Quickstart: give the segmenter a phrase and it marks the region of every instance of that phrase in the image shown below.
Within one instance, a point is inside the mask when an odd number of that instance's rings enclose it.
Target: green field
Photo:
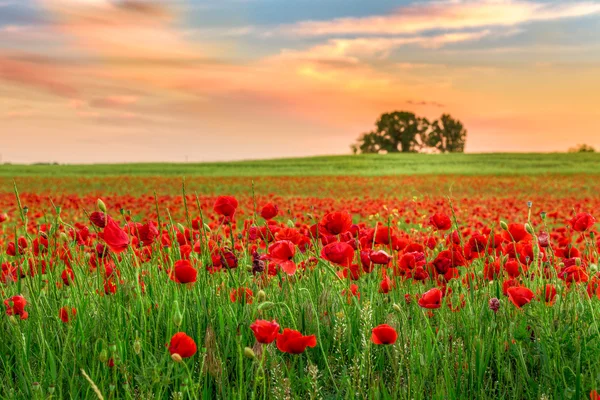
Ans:
[[[199,163],[147,163],[119,164],[75,165],[12,165],[8,164],[0,166],[0,177],[29,176],[108,176],[125,175],[148,176],[168,175],[185,176],[238,176],[311,176],[328,175],[332,176],[349,175],[372,176],[425,174],[460,175],[519,175],[562,174],[600,174],[600,154],[562,153],[493,153],[488,154],[398,154],[378,155],[332,156],[246,161]]]

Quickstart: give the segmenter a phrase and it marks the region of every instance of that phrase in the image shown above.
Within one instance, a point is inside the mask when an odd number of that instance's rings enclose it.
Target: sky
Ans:
[[[600,148],[600,1],[490,0],[391,1],[387,0],[176,0],[164,1],[118,0],[0,0],[0,160],[15,163],[46,162],[75,163],[169,161],[180,162],[271,158],[350,153],[350,146],[361,133],[371,130],[380,113],[403,109],[434,120],[446,112],[462,121],[468,131],[466,152],[525,151],[563,151],[582,142]]]

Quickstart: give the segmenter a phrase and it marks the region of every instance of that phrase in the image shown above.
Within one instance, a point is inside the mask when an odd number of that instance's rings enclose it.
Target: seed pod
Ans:
[[[252,359],[256,358],[256,356],[253,350],[249,347],[245,347],[243,353],[245,357]]]
[[[106,205],[105,204],[101,199],[97,199],[97,206],[100,211],[106,213],[107,211]]]
[[[266,299],[266,294],[261,288],[257,294],[257,300],[259,303],[263,303]]]

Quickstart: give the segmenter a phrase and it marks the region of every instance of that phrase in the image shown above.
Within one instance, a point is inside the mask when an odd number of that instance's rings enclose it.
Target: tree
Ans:
[[[417,117],[414,113],[405,111],[396,111],[382,114],[376,122],[376,130],[364,133],[358,138],[357,143],[351,146],[353,153],[394,153],[401,152],[405,153],[418,152],[428,148],[433,148],[440,152],[464,152],[467,132],[461,122],[446,114],[442,115],[439,121],[435,120],[432,125],[426,118]]]
[[[353,144],[351,147],[354,154],[361,153],[365,154],[372,153],[379,153],[381,150],[380,136],[377,133],[372,131],[372,132],[363,133],[359,138],[357,144]]]
[[[414,113],[402,111],[400,112],[383,113],[376,122],[376,130],[362,134],[359,138],[357,144],[352,146],[353,152],[368,153],[378,153],[385,152],[390,153],[405,152],[417,152],[424,147],[426,140],[426,136],[429,125],[428,119],[416,117]]]
[[[589,145],[585,144],[580,144],[573,148],[570,148],[569,151],[571,153],[592,153],[596,151],[595,148]]]
[[[448,114],[443,114],[439,120],[434,121],[431,126],[431,130],[427,138],[427,145],[438,150],[440,153],[455,152],[464,152],[467,132],[461,122],[453,118]]]

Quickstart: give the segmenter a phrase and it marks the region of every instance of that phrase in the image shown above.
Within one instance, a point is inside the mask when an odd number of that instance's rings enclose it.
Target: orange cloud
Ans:
[[[13,58],[0,55],[0,80],[4,80],[13,83],[41,89],[47,92],[64,97],[75,97],[78,91],[61,75],[60,70],[50,65],[44,64],[34,60]]]

